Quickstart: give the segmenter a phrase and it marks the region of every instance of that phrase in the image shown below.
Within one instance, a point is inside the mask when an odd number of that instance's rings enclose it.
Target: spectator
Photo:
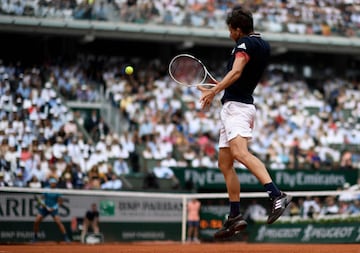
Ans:
[[[88,154],[87,153],[83,155],[81,155],[83,156],[79,158],[78,164],[81,170],[81,172],[85,173],[86,174],[90,171],[93,165],[93,162],[88,159],[90,158]]]
[[[302,217],[302,209],[301,207],[303,203],[303,198],[299,198],[297,202],[295,202],[293,201],[291,206],[290,207],[290,211],[289,215],[292,217]]]
[[[192,147],[188,145],[183,154],[183,157],[186,161],[188,165],[191,165],[192,160],[194,160],[196,156],[196,153]]]
[[[69,172],[71,172],[71,168],[66,162],[64,158],[63,154],[55,154],[56,161],[55,162],[55,166],[57,171],[60,175],[61,178],[66,170]]]
[[[35,177],[38,181],[43,182],[45,182],[47,180],[46,175],[46,170],[42,169],[41,165],[42,164],[38,163],[34,166],[36,167],[32,169],[30,173],[30,177],[33,178]]]
[[[90,181],[88,176],[85,176],[83,180],[83,189],[89,190],[93,189],[92,183]]]
[[[118,178],[116,174],[112,174],[111,179],[101,184],[101,189],[106,190],[120,190],[122,187],[122,181]]]
[[[0,171],[0,187],[5,187],[10,186],[8,184],[4,179],[4,173]]]
[[[104,173],[105,182],[111,180],[113,175],[115,174],[116,176],[116,173],[115,173],[112,165],[111,164],[107,164],[106,162],[106,166],[107,170]]]
[[[167,153],[166,158],[162,159],[161,164],[161,166],[168,167],[176,167],[177,165],[177,160],[176,162],[175,158],[173,158],[171,153]]]
[[[195,167],[206,168],[213,168],[217,167],[217,161],[212,161],[210,157],[205,155],[203,152],[204,151],[199,151],[199,154],[192,160],[191,165],[191,166],[197,168]]]
[[[73,136],[71,135],[76,135],[76,134],[78,131],[77,126],[74,120],[74,116],[73,115],[69,115],[68,117],[68,121],[64,124],[63,129],[66,135],[66,137]]]
[[[51,82],[46,82],[45,85],[45,89],[42,89],[41,94],[40,96],[43,101],[51,101],[49,100],[53,97],[56,97],[56,92],[52,87],[52,86]]]
[[[328,215],[332,215],[339,214],[339,207],[336,201],[335,197],[331,196],[327,196],[325,200],[325,204],[321,209],[320,214],[321,216]]]
[[[353,215],[355,215],[360,214],[360,199],[354,199],[350,204],[347,209],[346,212],[347,213]]]
[[[54,163],[51,163],[49,166],[49,170],[46,176],[46,180],[49,180],[50,178],[54,178],[58,180],[60,177],[61,176],[61,172],[57,170],[57,169]]]
[[[59,183],[58,186],[59,188],[68,189],[72,189],[74,188],[73,183],[72,173],[70,172],[65,172],[61,178]]]
[[[94,13],[94,17],[95,19],[104,21],[108,20],[108,12],[107,7],[105,3],[105,1],[100,1],[100,3],[96,5],[95,6],[93,11]]]
[[[159,183],[157,178],[153,171],[148,171],[145,176],[143,182],[143,189],[159,189]]]
[[[67,148],[68,154],[74,162],[79,162],[81,159],[82,153],[81,155],[81,150],[80,146],[78,142],[78,138],[75,136],[73,136],[69,141],[67,145]]]
[[[261,219],[261,218],[266,216],[266,210],[263,206],[258,203],[256,199],[252,199],[251,203],[247,208],[245,212],[243,217],[250,225]]]
[[[93,130],[97,125],[100,121],[97,110],[92,110],[90,115],[87,117],[85,121],[84,126],[87,132],[91,133]]]
[[[43,185],[38,178],[34,175],[33,175],[31,179],[27,184],[28,187],[31,188],[38,188],[36,189],[42,188]]]
[[[130,173],[130,169],[127,162],[123,158],[119,157],[118,159],[114,161],[113,166],[113,167],[115,174],[119,177],[126,175],[128,175]]]
[[[17,183],[18,185],[23,185],[27,183],[31,178],[31,173],[30,175],[31,169],[31,162],[29,163],[25,163],[27,162],[20,161],[17,168],[14,173],[15,175],[15,179],[13,180],[17,181]],[[22,187],[24,186],[20,186]],[[15,182],[14,183],[15,185]]]
[[[307,196],[304,202],[303,203],[303,218],[311,218],[309,219],[315,218],[322,212],[321,207],[319,204],[319,200],[317,199],[312,198],[311,196]]]
[[[20,159],[25,162],[29,160],[30,158],[31,160],[32,154],[31,150],[30,150],[28,145],[24,144],[21,147]]]
[[[156,177],[156,178],[161,179],[171,179],[173,184],[173,189],[175,189],[179,187],[179,181],[173,171],[169,167],[163,166],[161,164],[161,160],[158,160],[156,165],[152,170],[152,171]]]
[[[101,160],[97,163],[99,170],[99,172],[104,175],[105,179],[106,177],[106,173],[108,173],[110,171],[112,174],[112,165],[110,164],[105,160]]]
[[[72,175],[73,181],[73,185],[75,189],[83,189],[84,187],[84,180],[86,176],[86,174],[82,171],[80,166],[78,165],[75,166],[75,171],[73,173],[73,177]]]
[[[143,151],[142,150],[142,155],[144,159],[151,159],[155,158],[153,156],[153,154],[151,150],[150,146],[147,145]]]
[[[342,154],[340,164],[340,169],[347,170],[351,170],[353,169],[352,158],[352,152],[351,152],[347,150]]]
[[[91,132],[90,132],[93,139],[98,141],[99,140],[101,136],[105,136],[109,134],[110,130],[109,126],[107,124],[103,118],[101,117],[100,116],[99,121],[92,129]]]
[[[112,153],[115,155],[112,157],[120,157],[124,159],[125,159],[129,158],[130,154],[129,150],[120,143],[119,144],[117,140],[116,142],[115,139],[111,147],[112,151]]]
[[[90,189],[99,189],[101,188],[101,184],[103,184],[106,180],[104,176],[104,175],[99,172],[99,169],[97,165],[94,165],[90,170],[88,173],[89,185]]]
[[[93,6],[87,1],[82,1],[74,10],[74,15],[73,15],[75,19],[92,19],[92,10]]]

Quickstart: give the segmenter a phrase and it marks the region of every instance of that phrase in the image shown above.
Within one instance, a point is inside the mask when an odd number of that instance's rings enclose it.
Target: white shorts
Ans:
[[[241,102],[229,101],[224,104],[221,110],[221,115],[220,113],[221,121],[221,125],[219,143],[219,148],[225,147],[229,147],[229,141],[238,136],[239,136],[251,139],[253,130],[256,113],[256,109],[255,105],[242,103]]]

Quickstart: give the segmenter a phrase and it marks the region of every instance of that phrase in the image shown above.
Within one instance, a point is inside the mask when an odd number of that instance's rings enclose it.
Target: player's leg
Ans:
[[[53,219],[57,225],[61,233],[62,234],[65,241],[69,242],[70,240],[67,235],[65,227],[61,221],[60,216],[56,214],[57,215],[53,215]]]
[[[199,221],[194,221],[193,228],[193,241],[195,242],[199,242]]]
[[[188,227],[187,232],[187,241],[190,242],[192,241],[193,235],[193,225],[192,221],[188,221],[187,223]]]
[[[254,105],[235,102],[229,102],[225,104],[221,113],[222,123],[225,130],[227,143],[230,148],[232,154],[235,159],[249,169],[252,174],[263,184],[265,189],[268,193],[271,201],[271,211],[268,220],[269,224],[273,223],[276,219],[278,219],[290,202],[291,198],[280,191],[272,180],[264,164],[256,157],[248,151],[248,141],[252,136],[253,129],[256,113],[256,109]]]
[[[33,240],[34,242],[38,240],[38,236],[39,228],[40,224],[43,219],[43,215],[39,213],[36,217],[34,222],[33,229],[34,234],[33,236]]]
[[[241,163],[248,169],[249,169],[252,174],[264,185],[268,183],[272,182],[272,180],[267,170],[262,162],[256,157],[248,151],[248,139],[240,136],[239,135],[233,139],[229,142],[231,152],[236,160]],[[281,195],[279,191],[275,193],[279,195]]]
[[[229,197],[230,207],[230,213],[228,218],[223,225],[223,227],[214,234],[215,239],[224,239],[232,236],[236,233],[246,228],[247,224],[240,213],[240,183],[237,175],[233,166],[233,162],[234,160],[229,148],[227,147],[222,147],[219,151],[219,166],[224,176],[225,181]]]
[[[265,188],[270,198],[271,202],[271,211],[268,218],[268,224],[270,224],[277,220],[282,214],[290,203],[291,197],[280,191],[272,180],[263,162],[255,156],[248,151],[248,142],[247,138],[237,136],[229,142],[230,146],[231,152],[236,160],[243,164],[247,168],[248,168],[253,175],[258,179]]]
[[[91,225],[94,233],[97,234],[99,233],[99,228],[98,223],[94,220],[95,221],[91,221]]]
[[[83,222],[83,224],[81,234],[81,242],[84,242],[85,241],[85,237],[88,231],[89,224],[89,220],[85,218]]]
[[[240,200],[240,183],[234,168],[233,165],[234,159],[231,153],[229,148],[225,147],[226,148],[220,148],[219,152],[218,165],[224,177],[230,202],[239,202]],[[230,216],[235,216],[239,214],[239,209],[237,210],[235,209],[230,211]]]

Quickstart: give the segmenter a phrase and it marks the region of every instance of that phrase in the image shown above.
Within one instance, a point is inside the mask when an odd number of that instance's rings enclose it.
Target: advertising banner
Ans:
[[[310,222],[305,223],[303,222],[287,224],[281,223],[269,225],[263,224],[249,223],[247,229],[236,236],[236,240],[244,240],[255,243],[300,243],[360,243],[360,219],[358,222],[334,221],[324,221],[320,223]],[[201,211],[200,229],[199,234],[201,239],[204,240],[212,241],[215,232],[222,227],[222,224],[227,218],[229,207],[222,205],[207,206],[203,205]]]
[[[85,213],[93,202],[98,205],[102,222],[109,222],[113,221],[120,222],[181,222],[182,212],[182,199],[170,198],[136,197],[97,196],[69,195],[67,194],[63,196],[64,203],[59,209],[59,214],[63,221],[71,221],[73,217],[83,217]],[[36,202],[34,195],[23,193],[12,193],[2,192],[0,198],[0,221],[19,221],[20,218],[23,221],[33,221],[37,213]]]
[[[59,209],[59,214],[66,227],[69,232],[78,232],[76,227],[73,224],[82,219],[92,203],[96,203],[99,209],[100,215],[100,227],[101,231],[104,235],[105,241],[113,240],[117,241],[128,240],[180,240],[181,234],[182,200],[175,198],[136,197],[104,196],[71,195],[67,194],[63,196],[64,203]],[[0,242],[17,241],[26,241],[33,237],[33,223],[38,212],[35,198],[33,194],[0,192]],[[47,216],[40,225],[39,239],[50,240],[60,238],[58,229],[51,216]]]
[[[293,243],[297,243],[301,242],[306,243],[360,243],[360,223],[340,222],[332,223],[319,224],[315,223],[311,224],[272,224],[271,226],[265,225],[256,225],[252,227],[249,239],[250,242],[270,242]]]
[[[229,210],[229,207],[224,205],[203,205],[201,208],[200,216],[200,220],[199,237],[203,240],[213,240],[213,236],[216,231],[221,228],[223,223],[227,218]]]
[[[181,224],[172,222],[164,223],[154,221],[154,222],[139,223],[131,222],[100,222],[100,232],[102,233],[104,242],[142,241],[163,240],[181,241]],[[0,235],[0,243],[11,243],[30,242],[33,238],[33,222],[11,221],[13,222],[1,222]],[[40,224],[40,230],[38,234],[39,241],[62,241],[63,238],[56,224],[50,220],[52,218],[48,218]],[[64,222],[67,231],[72,240],[76,241],[80,241],[80,231],[72,230],[72,226],[70,222]]]
[[[342,186],[347,182],[351,184],[355,184],[358,177],[358,171],[354,170],[340,171],[327,171],[287,170],[273,170],[269,172],[275,182],[282,190],[286,191],[297,190],[295,191],[324,190],[335,190]],[[195,187],[199,190],[226,191],[224,177],[219,169],[195,168],[173,168],[176,175],[184,186],[192,182]],[[263,186],[258,181],[248,170],[238,169],[236,171],[242,187],[242,191],[263,191]]]

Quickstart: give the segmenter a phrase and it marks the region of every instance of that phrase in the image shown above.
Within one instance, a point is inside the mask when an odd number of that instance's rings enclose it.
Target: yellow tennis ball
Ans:
[[[125,68],[125,72],[127,75],[131,75],[133,72],[134,71],[132,66],[128,66]]]

